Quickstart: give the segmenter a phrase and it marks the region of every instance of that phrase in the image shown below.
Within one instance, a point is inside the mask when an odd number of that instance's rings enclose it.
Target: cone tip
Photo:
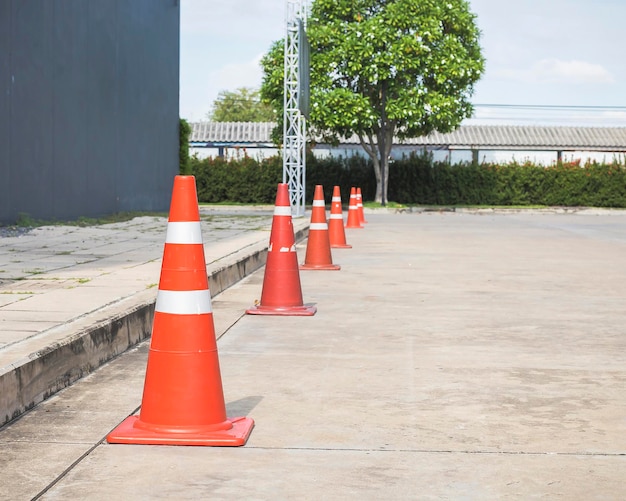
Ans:
[[[176,175],[174,180],[175,186],[180,185],[178,186],[187,185],[191,185],[195,186],[195,176],[191,175]]]
[[[168,222],[193,221],[200,221],[195,180],[195,176],[187,176],[175,175]]]
[[[275,206],[290,206],[290,201],[289,197],[288,184],[284,183],[279,183],[277,189],[276,201]]]

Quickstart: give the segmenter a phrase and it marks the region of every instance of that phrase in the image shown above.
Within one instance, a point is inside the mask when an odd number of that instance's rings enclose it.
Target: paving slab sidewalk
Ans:
[[[216,297],[213,303],[227,413],[252,417],[257,423],[246,446],[239,448],[181,447],[108,445],[103,440],[107,432],[140,406],[147,348],[146,342],[51,398],[0,432],[0,499],[294,499],[626,499],[626,308],[626,216],[423,213],[392,215],[369,214],[367,227],[347,233],[353,248],[332,253],[341,271],[300,273],[305,301],[318,304],[315,317],[248,317],[242,313],[260,293],[263,275],[261,269]]]

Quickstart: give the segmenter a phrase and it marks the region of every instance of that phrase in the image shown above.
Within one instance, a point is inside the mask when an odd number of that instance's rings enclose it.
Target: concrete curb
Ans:
[[[71,331],[66,338],[32,354],[4,368],[0,376],[0,409],[4,410],[0,418],[0,427],[13,420],[39,403],[141,342],[150,337],[156,296],[155,290],[146,290],[136,294],[102,310],[104,317],[96,320],[84,318],[59,327]],[[258,242],[242,249],[220,260],[210,264],[207,268],[211,293],[214,297],[264,265],[267,257],[267,242]],[[301,220],[295,224],[294,232],[297,243],[308,236],[308,221]]]
[[[417,214],[428,213],[440,213],[447,212],[465,214],[565,214],[626,216],[626,209],[620,209],[584,207],[560,207],[530,208],[516,208],[494,207],[490,208],[452,207],[440,206],[442,207],[415,206],[398,208],[364,208],[364,213],[375,214],[390,214],[413,213]]]
[[[5,412],[1,417],[0,427],[89,373],[150,335],[154,305],[154,297],[147,302],[143,301],[121,313],[86,327],[81,326],[79,331],[60,342],[55,343],[18,361],[5,369],[0,376],[0,406]]]

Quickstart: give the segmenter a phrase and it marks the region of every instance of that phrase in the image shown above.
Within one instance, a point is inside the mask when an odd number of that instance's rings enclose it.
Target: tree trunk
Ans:
[[[381,156],[379,133],[375,141],[372,135],[368,135],[367,141],[361,136],[359,136],[361,145],[371,159],[373,164],[376,182],[376,187],[375,202],[380,203],[383,205],[387,203],[389,167],[389,156],[392,148],[393,132],[395,131],[394,124],[390,124],[392,128],[386,132],[385,149]]]
[[[376,201],[380,203],[384,207],[388,202],[389,159],[393,144],[396,122],[388,119],[386,107],[388,90],[388,83],[385,79],[382,83],[380,92],[381,112],[380,127],[376,130],[377,144],[377,148],[380,163],[377,168],[375,160],[375,168],[377,184],[376,197]]]
[[[382,83],[380,94],[381,100],[381,115],[380,128],[377,134],[378,146],[380,158],[380,179],[377,179],[377,193],[380,191],[380,202],[382,206],[386,206],[387,200],[388,161],[386,141],[387,137],[386,131],[387,125],[386,107],[387,87],[387,82],[385,79]],[[378,187],[380,184],[380,189]]]
[[[381,170],[384,174],[384,178],[382,184],[384,189],[382,194],[385,206],[388,202],[389,168],[389,161],[391,152],[393,145],[393,141],[396,125],[394,121],[387,121],[385,130],[381,132],[385,135],[385,150],[380,162],[385,164],[381,166]]]
[[[386,158],[381,159],[381,178],[384,174],[384,178],[380,183],[376,183],[381,185],[381,200],[380,202],[383,207],[388,203],[388,189],[389,167],[388,156],[384,157]]]
[[[388,85],[388,81],[383,81],[379,95],[381,106],[380,110],[381,116],[378,126],[371,132],[367,132],[367,142],[363,134],[359,134],[360,143],[363,148],[370,157],[373,163],[376,181],[376,190],[375,201],[383,206],[387,204],[388,198],[389,159],[393,144],[393,140],[396,126],[396,121],[388,119],[386,107]]]

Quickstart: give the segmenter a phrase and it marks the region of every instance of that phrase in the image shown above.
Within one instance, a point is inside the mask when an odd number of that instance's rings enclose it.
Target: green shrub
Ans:
[[[411,155],[390,164],[388,199],[403,204],[426,205],[538,205],[563,206],[626,207],[626,165],[617,162],[610,164],[589,163],[582,166],[577,163],[560,163],[546,167],[529,163],[489,164],[461,164],[453,165],[443,162],[434,162],[430,154]],[[190,172],[196,176],[199,201],[208,203],[229,202],[264,204],[274,204],[277,183],[282,182],[282,158],[274,157],[260,162],[250,158],[228,161],[219,158],[200,160],[193,157],[190,161]],[[308,205],[312,201],[314,186],[320,184],[324,186],[325,197],[328,204],[334,185],[340,185],[342,200],[347,206],[351,186],[361,187],[364,200],[374,200],[376,186],[372,162],[362,157],[316,159],[310,153],[307,157],[306,180],[306,200]]]
[[[340,187],[342,202],[346,206],[349,202],[350,191],[352,187],[361,187],[363,200],[373,200],[375,196],[376,186],[372,162],[360,156],[317,159],[311,153],[307,157],[306,182],[306,199],[308,204],[312,201],[315,185],[323,185],[326,200],[330,200],[335,185]]]
[[[258,204],[271,204],[275,202],[277,184],[282,182],[282,157],[273,157],[259,162],[251,158],[227,161],[222,158],[209,158],[202,160],[195,158],[190,159],[190,169],[196,180],[199,201],[205,203],[232,202]],[[372,164],[361,158],[362,157],[317,159],[310,154],[307,158],[305,197],[308,204],[312,201],[315,184],[324,185],[325,198],[329,202],[334,185],[339,185],[342,193],[342,201],[347,204],[349,200],[350,188],[356,186],[361,188],[364,199],[374,198],[375,190],[375,183]]]
[[[189,137],[191,133],[191,127],[187,121],[181,118],[179,121],[179,173],[182,175],[187,175],[190,173],[189,154]]]
[[[274,204],[277,184],[282,181],[282,165],[276,157],[261,162],[248,158],[237,160],[227,161],[222,158],[209,158],[202,160],[193,157],[190,162],[191,173],[195,176],[198,194],[198,201],[206,203],[231,202],[257,204]]]

